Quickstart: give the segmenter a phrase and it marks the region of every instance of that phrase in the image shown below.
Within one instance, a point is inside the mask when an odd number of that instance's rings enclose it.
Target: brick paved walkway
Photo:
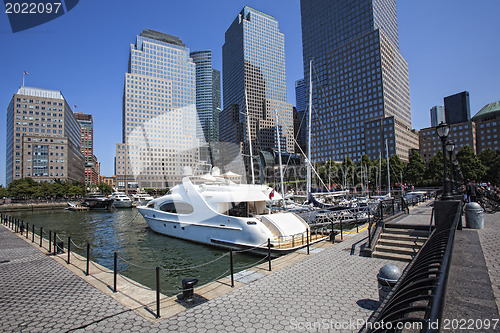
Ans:
[[[404,263],[397,263],[381,259],[365,258],[359,255],[360,249],[366,242],[366,230],[343,242],[309,257],[304,260],[252,282],[229,293],[156,323],[151,323],[91,286],[20,238],[0,226],[0,262],[11,260],[0,264],[0,305],[1,331],[97,331],[101,332],[130,331],[156,332],[163,331],[202,332],[239,332],[320,331],[357,332],[363,323],[378,305],[378,299],[376,275],[381,267],[389,262],[403,268]],[[496,285],[495,294],[498,304],[499,280],[498,249],[500,229],[496,224],[495,233],[486,229],[480,232],[491,281]],[[430,207],[422,207],[422,211],[413,210],[411,215],[403,219],[408,221],[415,219],[429,220]],[[497,222],[499,216],[489,215]],[[494,251],[486,250],[489,245]]]
[[[500,213],[490,214],[484,213],[484,229],[478,231],[479,236],[491,283],[497,307],[500,311]]]

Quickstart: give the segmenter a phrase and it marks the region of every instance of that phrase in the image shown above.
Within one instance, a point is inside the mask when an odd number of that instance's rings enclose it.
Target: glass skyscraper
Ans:
[[[470,109],[469,92],[464,91],[444,98],[444,109],[446,121],[449,124],[454,124],[469,121],[471,117],[470,114]]]
[[[310,61],[313,60],[313,108],[311,154],[314,161],[341,160],[347,155],[357,162],[364,153],[373,159],[385,154],[385,141],[387,140],[389,155],[396,154],[404,160],[408,160],[410,150],[418,147],[418,136],[411,128],[411,118],[408,67],[406,62],[399,52],[399,44],[397,24],[396,0],[301,0],[302,33],[303,43],[304,75],[308,87]]]
[[[197,119],[195,93],[196,89],[195,64],[189,56],[189,50],[178,37],[146,29],[136,38],[136,45],[132,44],[130,51],[129,69],[125,77],[123,108],[123,141],[116,146],[115,173],[117,177],[117,185],[120,190],[133,190],[138,187],[164,187],[180,182],[185,165],[192,167],[198,162],[198,141],[196,137]]]
[[[431,123],[431,127],[436,127],[442,122],[446,122],[445,117],[445,115],[444,106],[435,106],[430,109]]]
[[[221,115],[220,132],[220,140],[233,143],[248,154],[247,115],[247,104],[249,116],[250,131],[254,156],[260,151],[266,149],[272,149],[277,150],[278,139],[276,134],[275,115],[277,111],[280,131],[280,142],[282,151],[294,152],[293,133],[293,119],[292,106],[287,103],[284,40],[284,36],[279,30],[277,20],[271,16],[249,7],[244,7],[233,22],[226,32],[223,48],[223,88],[224,110]]]
[[[196,106],[199,123],[197,123],[197,137],[200,141],[200,156],[201,160],[211,162],[218,157],[213,155],[217,150],[216,144],[219,140],[219,115],[221,111],[221,105],[220,72],[212,68],[212,50],[192,51],[190,55],[196,65]]]

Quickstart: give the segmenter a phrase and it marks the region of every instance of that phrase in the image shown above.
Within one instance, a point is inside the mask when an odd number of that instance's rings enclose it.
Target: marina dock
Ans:
[[[119,275],[116,294],[112,291],[113,275],[111,271],[92,262],[90,276],[85,276],[84,258],[71,257],[71,265],[67,263],[67,254],[49,255],[29,238],[14,233],[1,224],[0,229],[0,299],[1,317],[0,330],[17,332],[116,331],[142,331],[146,332],[175,331],[189,332],[216,331],[266,332],[271,331],[330,331],[357,332],[378,306],[377,273],[384,264],[393,264],[403,269],[405,262],[361,256],[367,240],[367,230],[361,227],[359,233],[344,234],[344,242],[324,242],[310,247],[310,256],[304,249],[272,261],[273,269],[269,271],[266,262],[235,275],[235,288],[230,287],[230,279],[226,277],[194,289],[200,302],[192,307],[180,302],[176,296],[161,298],[161,318],[155,317],[155,291]],[[458,231],[453,256],[444,315],[451,319],[472,316],[479,311],[497,318],[500,298],[499,261],[500,228],[498,214],[491,215],[485,214],[485,229]],[[428,224],[432,208],[426,204],[410,209],[410,214],[400,218],[396,223]],[[472,281],[481,272],[481,282],[475,285],[476,290],[464,289],[463,284],[468,278]],[[473,266],[461,264],[460,258],[465,256],[477,264]]]

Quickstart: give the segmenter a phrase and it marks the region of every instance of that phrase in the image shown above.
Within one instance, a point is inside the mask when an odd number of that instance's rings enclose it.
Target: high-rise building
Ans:
[[[86,114],[79,112],[74,114],[76,119],[81,127],[81,150],[85,160],[85,185],[95,185],[99,183],[100,179],[98,162],[93,150],[93,118],[91,114]]]
[[[198,141],[196,137],[197,120],[196,107],[196,85],[195,64],[189,55],[189,48],[177,37],[147,29],[136,38],[136,45],[132,44],[130,50],[129,70],[125,77],[123,108],[123,142],[116,145],[115,172],[117,189],[127,191],[134,190],[138,187],[165,187],[181,181],[184,167],[193,167],[199,162]]]
[[[278,136],[276,132],[275,115],[277,111],[280,131],[280,136],[283,140],[280,147],[284,151],[293,152],[294,148],[293,135],[293,119],[292,106],[287,103],[284,40],[284,36],[279,30],[278,21],[271,16],[249,7],[244,7],[225,33],[225,42],[223,46],[223,89],[224,109],[221,116],[220,128],[220,141],[231,142],[242,149],[246,155],[249,151],[248,141],[249,133],[251,138],[254,157],[262,150],[269,149],[277,150]],[[249,119],[250,134],[247,130],[247,119]]]
[[[472,117],[472,121],[476,124],[476,134],[477,138],[476,149],[478,153],[488,148],[493,150],[500,151],[500,100],[486,105],[477,113]]]
[[[397,23],[396,0],[301,0],[302,35],[303,41],[304,74],[307,84],[307,92],[310,88],[308,84],[310,61],[313,61],[313,109],[311,149],[311,156],[314,161],[324,161],[329,159],[342,160],[346,155],[358,162],[364,153],[373,159],[385,154],[386,139],[389,155],[396,154],[404,160],[408,160],[410,150],[418,147],[418,134],[411,130],[411,119],[408,65],[399,52],[399,44]],[[375,140],[367,141],[367,135]]]
[[[6,183],[23,178],[29,177],[39,182],[52,182],[56,179],[72,182],[84,182],[84,160],[81,150],[80,127],[70,107],[60,91],[22,86],[12,98],[7,110]]]
[[[444,108],[444,106],[435,106],[430,109],[431,123],[431,127],[436,127],[442,122],[446,123],[445,113]]]
[[[298,153],[301,149],[305,154],[307,147],[306,149],[307,131],[306,112],[308,100],[307,95],[306,84],[304,78],[299,80],[295,81],[296,112],[296,116],[294,116],[294,131],[296,140],[298,144]]]
[[[461,123],[470,121],[470,111],[469,92],[464,91],[444,98],[444,106],[446,122],[449,124]]]
[[[221,105],[220,72],[212,68],[212,50],[192,51],[190,55],[196,65],[196,107],[199,120],[197,131],[197,137],[200,141],[200,160],[211,162],[218,157],[213,154],[218,151],[216,143],[219,141],[219,115],[221,111]]]

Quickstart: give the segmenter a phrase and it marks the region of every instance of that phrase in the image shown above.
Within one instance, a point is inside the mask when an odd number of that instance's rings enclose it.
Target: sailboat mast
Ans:
[[[247,138],[249,147],[250,159],[251,170],[252,180],[252,184],[255,184],[254,168],[253,159],[252,145],[251,138],[250,116],[249,113],[248,102],[246,88],[245,91],[245,98],[246,110],[247,134]]]
[[[276,133],[278,148],[279,161],[280,177],[281,184],[282,200],[283,207],[285,210],[285,200],[284,183],[283,176],[282,163],[281,150],[280,137],[278,125],[278,112],[279,111],[275,110],[276,131]]]
[[[385,140],[386,146],[386,160],[387,166],[388,188],[388,192],[390,198],[391,189],[390,188],[390,171],[389,158],[388,145],[388,141],[387,139]]]
[[[306,165],[307,169],[306,200],[309,200],[309,196],[311,192],[311,141],[312,107],[312,60],[310,61],[309,78],[309,99],[308,122],[308,133],[307,156],[307,161]]]

